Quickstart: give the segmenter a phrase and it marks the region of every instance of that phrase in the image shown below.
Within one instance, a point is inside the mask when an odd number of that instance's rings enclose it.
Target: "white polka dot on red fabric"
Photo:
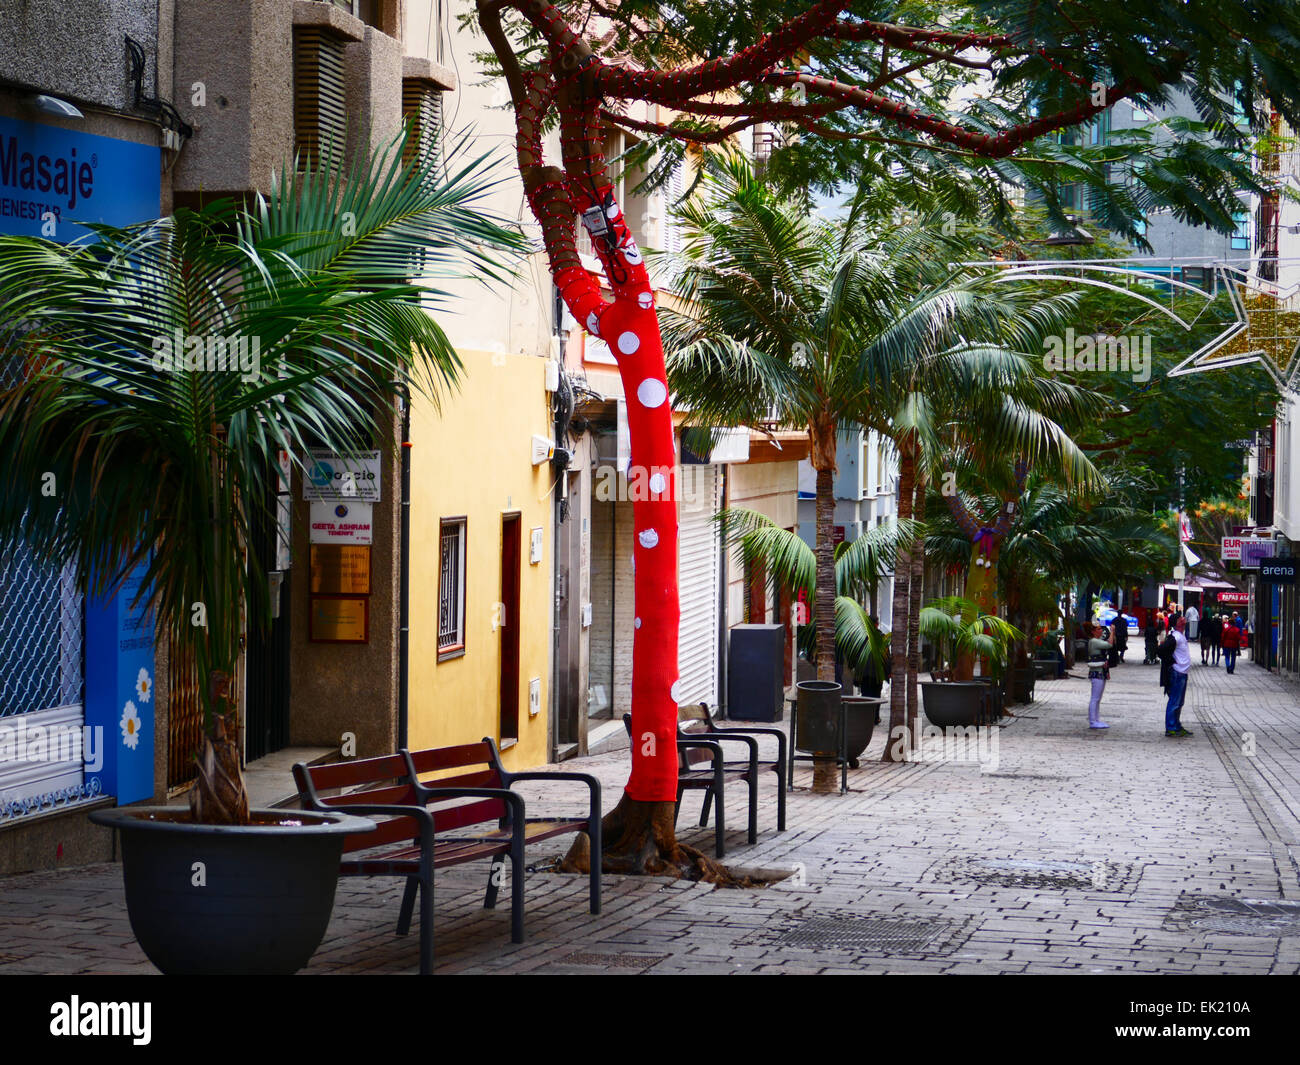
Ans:
[[[641,341],[639,337],[636,333],[629,331],[624,331],[618,338],[617,342],[618,348],[621,353],[630,355],[634,353],[639,349]]]
[[[637,616],[634,620],[634,626],[637,630],[641,627],[642,623],[641,619]]]
[[[652,493],[657,495],[661,494],[666,490],[667,484],[665,476],[661,473],[655,473],[650,476],[649,483]]]
[[[681,689],[680,680],[674,682],[670,689],[670,696],[675,702],[679,702],[681,697]]]
[[[655,408],[664,403],[667,397],[667,389],[663,382],[653,378],[647,378],[640,383],[637,388],[637,398],[644,407]]]
[[[599,319],[594,311],[587,316],[587,326],[588,332],[594,335],[599,335]]]
[[[637,297],[637,302],[641,308],[648,309],[652,307],[654,303],[654,299],[652,293],[648,292],[640,292]]]
[[[652,529],[648,529],[641,531],[638,535],[638,540],[642,547],[647,548],[654,548],[659,542],[659,536],[656,530]]]

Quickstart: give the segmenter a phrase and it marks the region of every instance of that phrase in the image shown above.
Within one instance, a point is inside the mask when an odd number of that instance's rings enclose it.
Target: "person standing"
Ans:
[[[1185,697],[1191,663],[1190,650],[1185,634],[1186,622],[1185,618],[1181,617],[1176,620],[1167,642],[1173,642],[1171,658],[1170,687],[1166,709],[1166,737],[1187,737],[1193,734],[1181,726],[1181,713]]]
[[[1186,633],[1189,640],[1197,640],[1199,637],[1199,632],[1200,614],[1196,606],[1193,604],[1188,607],[1185,615],[1187,623]]]
[[[1109,676],[1109,656],[1116,643],[1116,630],[1112,626],[1108,637],[1106,631],[1099,623],[1092,626],[1092,636],[1088,642],[1088,663],[1091,688],[1091,700],[1089,706],[1089,728],[1094,729],[1108,729],[1109,725],[1101,721],[1099,716],[1101,699]]]
[[[1171,631],[1162,623],[1158,628],[1158,639],[1157,658],[1160,664],[1159,685],[1163,692],[1168,696],[1171,686],[1171,678],[1173,654],[1176,646],[1170,635]]]
[[[1209,656],[1212,645],[1212,636],[1214,616],[1208,608],[1200,624],[1199,641],[1201,654],[1202,666],[1209,665]]]
[[[1241,642],[1241,631],[1236,624],[1237,620],[1235,614],[1233,619],[1224,624],[1220,639],[1226,671],[1229,675],[1235,672],[1235,665]]]
[[[1215,613],[1213,620],[1211,651],[1211,664],[1216,667],[1220,664],[1221,653],[1221,639],[1224,626],[1224,617],[1222,613]]]
[[[1144,653],[1144,665],[1154,664],[1158,662],[1157,654],[1158,630],[1156,620],[1156,612],[1148,612],[1144,633],[1145,648]]]
[[[1128,641],[1128,619],[1121,608],[1112,624],[1112,633],[1118,654],[1119,662],[1123,663]]]

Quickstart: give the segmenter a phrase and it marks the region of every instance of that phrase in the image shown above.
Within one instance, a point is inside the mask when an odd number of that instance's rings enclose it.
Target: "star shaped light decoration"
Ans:
[[[1238,269],[1220,266],[1218,270],[1220,283],[1226,287],[1233,306],[1234,318],[1217,337],[1169,371],[1169,377],[1258,362],[1262,363],[1282,390],[1294,387],[1300,366],[1300,284],[1283,290],[1273,282],[1246,274]]]

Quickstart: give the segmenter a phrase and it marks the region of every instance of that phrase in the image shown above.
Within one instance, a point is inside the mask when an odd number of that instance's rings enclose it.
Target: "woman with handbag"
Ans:
[[[1089,728],[1094,729],[1108,729],[1109,725],[1101,721],[1099,716],[1101,699],[1109,676],[1109,660],[1116,641],[1114,628],[1108,631],[1099,624],[1094,624],[1092,630],[1093,634],[1088,643],[1088,660],[1089,676],[1092,692],[1089,707]]]

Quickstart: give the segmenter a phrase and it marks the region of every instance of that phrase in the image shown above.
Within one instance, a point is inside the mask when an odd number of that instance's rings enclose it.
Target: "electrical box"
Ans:
[[[530,679],[529,684],[529,713],[530,717],[536,717],[540,712],[540,700],[541,682],[540,677],[535,677]]]
[[[552,358],[547,362],[545,370],[545,389],[549,392],[554,392],[558,390],[560,377],[559,346],[559,337],[552,337]]]
[[[582,607],[582,628],[589,628],[592,624],[592,603],[585,603]]]
[[[529,558],[530,564],[537,564],[541,562],[543,557],[544,531],[542,527],[535,527],[530,530],[530,553]]]

